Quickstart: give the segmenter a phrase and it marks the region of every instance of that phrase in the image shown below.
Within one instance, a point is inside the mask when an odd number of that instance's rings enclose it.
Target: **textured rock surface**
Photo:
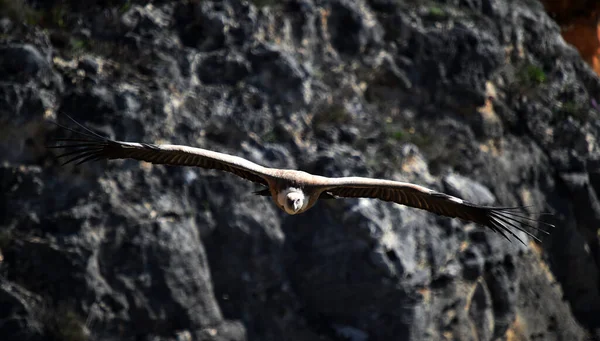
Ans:
[[[573,48],[562,40],[558,27],[537,1],[427,1],[366,0],[202,1],[107,2],[1,2],[5,15],[0,21],[0,291],[0,334],[4,340],[505,340],[598,340],[600,336],[600,218],[599,79]],[[224,173],[120,161],[61,167],[44,144],[66,134],[48,122],[52,119],[71,124],[62,111],[99,132],[118,139],[189,144],[239,155],[268,166],[294,168],[329,176],[362,175],[411,181],[482,203],[533,206],[532,210],[553,211],[556,228],[540,245],[512,243],[480,227],[397,205],[361,199],[324,201],[301,216],[286,216],[266,198],[252,196],[255,186]]]

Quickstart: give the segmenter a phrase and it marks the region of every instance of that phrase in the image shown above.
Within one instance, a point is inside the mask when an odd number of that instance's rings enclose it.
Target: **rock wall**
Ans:
[[[600,340],[600,219],[599,78],[561,36],[559,27],[536,1],[291,0],[287,1],[139,1],[0,1],[0,304],[0,333],[2,340],[585,340]],[[44,148],[56,138],[74,136],[50,121],[77,128],[66,115],[105,135],[120,140],[187,144],[239,155],[266,166],[299,169],[327,176],[359,175],[411,181],[479,203],[529,207],[523,214],[554,213],[540,218],[556,225],[549,236],[532,230],[542,241],[541,245],[518,232],[528,244],[511,243],[484,228],[398,205],[364,199],[326,200],[302,215],[288,217],[268,199],[251,194],[257,187],[231,175],[197,169],[157,166],[125,160],[61,167],[56,157],[60,151]]]

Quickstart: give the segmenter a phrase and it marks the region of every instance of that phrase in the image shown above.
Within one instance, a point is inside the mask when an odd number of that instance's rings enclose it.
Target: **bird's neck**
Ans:
[[[280,191],[277,199],[279,203],[283,204],[287,199],[288,194],[293,193],[298,193],[298,195],[300,195],[306,200],[304,192],[299,188],[291,187],[287,187]]]

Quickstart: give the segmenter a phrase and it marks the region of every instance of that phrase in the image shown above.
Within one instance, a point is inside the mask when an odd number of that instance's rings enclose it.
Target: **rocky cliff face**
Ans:
[[[389,0],[191,1],[111,2],[0,2],[0,214],[0,334],[3,340],[596,340],[600,339],[600,218],[599,79],[574,49],[562,40],[558,27],[537,1],[396,1]],[[557,225],[549,236],[536,233],[544,243],[513,244],[483,228],[393,204],[367,200],[326,200],[301,216],[286,216],[267,198],[252,196],[254,186],[231,175],[196,169],[155,166],[127,160],[60,167],[53,152],[43,147],[52,139],[69,135],[49,122],[72,125],[63,112],[99,132],[120,140],[187,144],[240,155],[267,166],[293,168],[328,176],[361,175],[411,181],[480,203],[530,206],[531,212],[552,211],[554,216],[541,218]]]

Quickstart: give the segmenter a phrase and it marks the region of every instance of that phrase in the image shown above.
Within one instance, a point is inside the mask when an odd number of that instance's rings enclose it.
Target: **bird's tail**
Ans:
[[[266,189],[258,190],[253,192],[253,194],[261,196],[271,196],[270,190],[267,187]]]

